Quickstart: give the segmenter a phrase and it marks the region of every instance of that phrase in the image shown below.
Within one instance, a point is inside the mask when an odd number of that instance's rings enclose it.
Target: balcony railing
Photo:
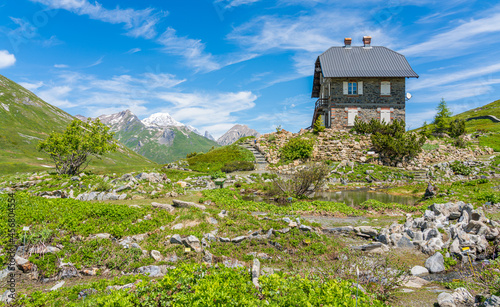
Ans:
[[[329,104],[329,102],[328,98],[320,98],[316,101],[311,127],[315,126],[314,125],[314,121],[315,122],[318,116],[318,112],[323,109],[327,109]]]

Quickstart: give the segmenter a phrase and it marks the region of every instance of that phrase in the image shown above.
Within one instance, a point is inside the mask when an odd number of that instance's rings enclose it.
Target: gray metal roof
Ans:
[[[322,72],[324,77],[414,77],[418,78],[418,76],[413,70],[404,56],[401,54],[382,46],[375,46],[368,48],[357,46],[353,46],[348,49],[344,47],[332,47],[319,56],[320,63]]]

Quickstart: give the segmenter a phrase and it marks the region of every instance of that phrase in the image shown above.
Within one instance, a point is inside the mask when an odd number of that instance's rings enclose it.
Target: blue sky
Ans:
[[[445,98],[452,110],[457,113],[500,99],[500,5],[498,1],[370,0],[331,1],[325,0],[185,0],[181,1],[41,0],[4,0],[0,6],[0,73],[26,87],[45,100],[73,115],[97,116],[129,109],[142,119],[156,112],[168,112],[177,120],[218,137],[236,123],[245,124],[263,133],[274,131],[276,125],[293,132],[310,125],[315,100],[310,98],[315,58],[331,46],[342,46],[344,37],[353,37],[353,45],[361,45],[362,35],[372,35],[372,45],[388,47],[404,54],[420,78],[407,80],[407,90],[414,96],[407,104],[407,123],[410,128],[420,127],[424,120],[431,121],[441,97]]]

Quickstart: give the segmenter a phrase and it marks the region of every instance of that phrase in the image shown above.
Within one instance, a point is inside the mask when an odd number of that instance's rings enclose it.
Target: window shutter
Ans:
[[[348,82],[344,81],[343,84],[343,93],[344,95],[348,95]]]
[[[363,95],[363,81],[359,81],[358,84],[358,93],[359,95]]]
[[[382,81],[381,84],[381,95],[391,95],[390,82],[386,81]]]

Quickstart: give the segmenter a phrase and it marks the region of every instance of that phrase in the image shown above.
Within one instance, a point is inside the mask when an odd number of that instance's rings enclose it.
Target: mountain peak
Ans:
[[[185,126],[185,125],[175,120],[170,114],[165,112],[166,113],[155,113],[148,117],[142,120],[142,123],[147,126],[152,127],[160,127],[175,126],[180,127]]]
[[[233,143],[242,137],[251,136],[259,137],[260,133],[253,129],[252,129],[245,125],[236,124],[217,140],[217,143],[221,145],[229,145]]]

